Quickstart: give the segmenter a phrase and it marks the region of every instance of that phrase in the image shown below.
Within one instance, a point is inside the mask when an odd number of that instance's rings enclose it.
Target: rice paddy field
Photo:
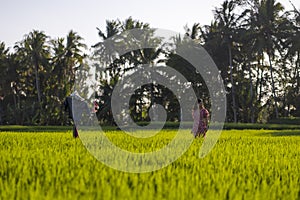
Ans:
[[[131,199],[276,199],[300,199],[300,130],[224,130],[216,145],[206,157],[202,158],[198,156],[203,139],[195,139],[190,147],[179,159],[168,166],[157,171],[145,173],[130,173],[118,171],[108,167],[97,160],[87,151],[81,140],[72,138],[72,131],[54,132],[12,132],[6,131],[0,132],[0,199]],[[108,131],[107,134],[109,138],[120,146],[134,152],[138,149],[144,149],[159,148],[170,140],[174,134],[174,130],[163,130],[157,136],[140,146],[128,137],[124,137],[122,131]]]

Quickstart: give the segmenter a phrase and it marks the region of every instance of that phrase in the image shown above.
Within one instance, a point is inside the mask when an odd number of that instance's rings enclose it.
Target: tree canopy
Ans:
[[[163,50],[161,40],[153,35],[151,24],[130,18],[123,20],[106,20],[106,30],[97,29],[99,38],[89,51],[81,35],[72,30],[65,37],[53,39],[44,32],[39,30],[34,30],[24,36],[23,40],[16,42],[12,50],[6,46],[4,42],[0,42],[0,124],[41,125],[61,125],[70,123],[67,115],[63,110],[63,102],[74,90],[77,84],[83,85],[87,83],[75,83],[75,76],[89,76],[88,66],[92,60],[96,70],[97,90],[93,97],[99,104],[97,115],[101,123],[113,124],[111,96],[115,86],[119,80],[143,64],[148,64],[152,66],[162,63],[171,67],[187,78],[198,97],[206,99],[208,109],[210,101],[208,89],[200,74],[193,70],[192,66],[174,52]],[[185,35],[208,52],[216,64],[224,81],[227,98],[227,113],[226,121],[231,122],[243,122],[247,123],[264,122],[281,117],[300,117],[300,13],[298,9],[287,10],[276,0],[226,0],[220,5],[214,9],[214,18],[210,25],[202,25],[196,22],[192,27],[184,26]],[[154,83],[145,85],[136,90],[130,101],[130,108],[131,116],[134,121],[149,121],[149,109],[154,103],[161,104],[167,111],[167,121],[180,121],[180,108],[175,96],[167,87]],[[116,58],[114,48],[107,40],[112,37],[131,29],[139,29],[148,30],[147,41],[155,44],[153,48],[139,49],[129,52]],[[175,43],[178,47],[184,42],[183,38],[177,37]],[[83,92],[89,93],[87,87]]]

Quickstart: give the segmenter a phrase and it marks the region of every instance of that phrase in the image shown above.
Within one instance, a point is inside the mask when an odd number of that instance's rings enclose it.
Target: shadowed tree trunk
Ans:
[[[35,61],[35,82],[37,91],[38,101],[40,105],[41,103],[41,93],[40,89],[39,76],[39,65],[37,61]]]
[[[235,90],[235,84],[233,78],[233,69],[232,58],[232,54],[231,43],[228,43],[229,62],[230,72],[231,91],[232,97],[232,107],[233,111],[234,123],[237,123],[237,112],[236,107],[237,109],[236,105]]]
[[[276,118],[278,118],[279,117],[278,110],[277,97],[275,89],[274,76],[273,71],[273,67],[271,59],[271,55],[269,54],[268,53],[269,61],[270,73],[271,77],[272,91],[274,102],[275,106],[275,110]]]

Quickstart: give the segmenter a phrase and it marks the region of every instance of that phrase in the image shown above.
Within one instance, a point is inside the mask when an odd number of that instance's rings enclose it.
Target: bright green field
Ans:
[[[223,132],[214,149],[204,158],[200,159],[198,155],[203,139],[195,140],[188,151],[179,159],[167,167],[155,172],[140,174],[131,174],[114,170],[97,161],[94,157],[89,154],[79,139],[73,139],[70,132],[63,133],[55,132],[32,133],[20,132],[0,132],[0,199],[289,199],[300,199],[300,130],[287,131],[263,130],[232,130]],[[121,132],[109,132],[109,136],[113,141],[134,151],[136,147],[122,137]],[[159,143],[163,144],[169,141],[174,132],[166,130],[151,141],[155,144]]]

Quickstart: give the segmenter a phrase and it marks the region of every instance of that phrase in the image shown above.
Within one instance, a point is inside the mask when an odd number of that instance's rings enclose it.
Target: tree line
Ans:
[[[150,24],[131,18],[123,20],[106,20],[106,30],[98,29],[99,39],[91,48],[91,53],[89,53],[82,37],[73,31],[69,32],[65,38],[51,38],[42,31],[35,30],[25,35],[23,40],[16,42],[12,52],[2,41],[0,47],[0,124],[22,124],[59,125],[68,124],[69,120],[63,108],[63,103],[66,97],[72,93],[76,84],[84,85],[86,83],[75,83],[76,76],[89,76],[88,66],[91,64],[85,60],[92,60],[97,72],[96,80],[99,86],[93,97],[97,100],[99,107],[97,115],[101,123],[113,124],[111,95],[116,83],[127,74],[135,70],[142,64],[153,64],[161,62],[175,69],[187,77],[197,95],[209,102],[209,93],[203,79],[199,73],[191,73],[192,66],[173,52],[163,51],[160,47],[162,41],[152,35]],[[231,122],[265,122],[282,117],[300,117],[300,31],[300,13],[298,9],[286,10],[280,3],[273,0],[225,0],[221,5],[213,10],[214,17],[210,25],[202,25],[196,22],[192,27],[184,26],[185,36],[189,38],[197,45],[201,45],[211,56],[219,69],[225,85],[227,98],[227,113],[226,121]],[[149,109],[153,103],[161,104],[166,108],[168,121],[180,121],[180,108],[175,96],[168,88],[157,84],[148,84],[137,89],[130,100],[130,114],[134,121],[149,121]],[[135,28],[149,30],[148,41],[157,46],[155,48],[139,49],[113,59],[114,52],[112,47],[105,43],[106,39]],[[175,43],[178,47],[185,42],[184,38],[177,37]],[[88,93],[88,87],[81,87],[82,92]],[[194,75],[189,77],[187,72]]]

